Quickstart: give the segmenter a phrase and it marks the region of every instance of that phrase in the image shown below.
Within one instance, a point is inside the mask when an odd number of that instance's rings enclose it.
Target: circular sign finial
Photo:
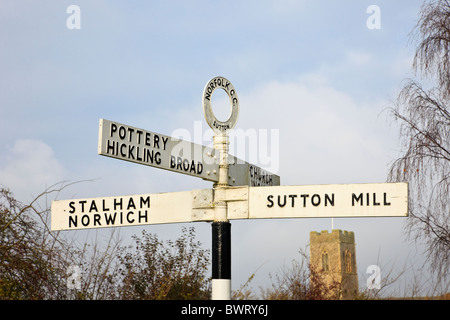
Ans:
[[[232,129],[236,124],[238,118],[239,108],[239,102],[236,91],[231,83],[225,77],[218,76],[210,80],[205,87],[203,93],[203,109],[206,120],[210,127],[216,132],[226,133],[226,131]],[[211,100],[213,92],[216,88],[221,88],[226,92],[229,97],[231,105],[231,113],[229,118],[225,121],[221,121],[216,118],[212,110],[211,105]]]

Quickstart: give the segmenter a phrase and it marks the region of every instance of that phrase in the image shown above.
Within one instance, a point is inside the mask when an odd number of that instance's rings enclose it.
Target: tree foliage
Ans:
[[[418,23],[411,35],[413,40],[418,42],[413,64],[414,70],[422,75],[432,87],[428,89],[420,82],[412,79],[406,80],[392,108],[392,115],[400,124],[400,134],[402,150],[402,155],[394,161],[390,169],[389,176],[389,181],[409,181],[409,215],[406,231],[409,237],[416,240],[425,239],[427,253],[432,270],[441,275],[448,273],[450,262],[450,231],[449,227],[450,211],[450,58],[450,3],[446,0],[426,1],[422,7]]]
[[[330,282],[326,280],[323,272],[310,263],[308,255],[304,250],[299,250],[300,260],[292,260],[291,266],[282,268],[275,276],[271,287],[266,289],[262,289],[262,298],[268,300],[322,300],[339,299],[341,291],[341,286],[340,282],[334,280]]]
[[[52,235],[40,220],[44,218],[42,212],[37,210],[32,204],[24,205],[17,201],[9,190],[2,188],[0,192],[0,299],[61,299],[67,297],[67,291],[64,281],[68,261],[58,239]]]
[[[119,254],[119,270],[121,277],[121,283],[118,290],[121,299],[186,300],[208,299],[210,295],[209,280],[206,274],[209,263],[209,252],[201,247],[201,243],[195,240],[195,228],[183,229],[183,234],[175,241],[170,240],[165,243],[160,240],[157,235],[148,233],[144,230],[141,237],[134,236],[135,247],[122,247]]]
[[[24,205],[17,201],[9,190],[4,188],[0,189],[0,299],[87,299],[91,300],[112,299],[208,299],[210,295],[210,280],[206,275],[209,263],[209,251],[202,248],[200,242],[195,241],[195,228],[182,229],[182,235],[174,241],[161,242],[156,234],[142,233],[142,237],[133,236],[133,245],[121,247],[119,239],[114,238],[113,232],[105,245],[96,241],[79,244],[71,238],[61,236],[61,232],[52,232],[48,229],[50,209],[38,210],[38,200],[52,192],[59,192],[64,187],[46,190],[28,205]]]

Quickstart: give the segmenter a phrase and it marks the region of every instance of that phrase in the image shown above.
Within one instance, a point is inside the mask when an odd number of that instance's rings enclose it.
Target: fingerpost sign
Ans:
[[[229,300],[231,296],[231,219],[262,219],[344,217],[404,217],[408,215],[408,183],[394,183],[280,186],[280,176],[228,154],[229,143],[228,132],[236,126],[239,113],[239,99],[233,85],[226,78],[219,76],[208,81],[202,94],[203,112],[207,123],[214,131],[214,147],[211,148],[150,131],[104,119],[99,120],[98,154],[104,156],[188,175],[213,182],[213,188],[187,191],[123,196],[63,200],[53,201],[51,208],[51,230],[77,230],[81,229],[206,221],[212,223],[212,299]],[[216,89],[223,89],[229,97],[231,109],[230,117],[224,121],[217,119],[212,109],[211,98]]]

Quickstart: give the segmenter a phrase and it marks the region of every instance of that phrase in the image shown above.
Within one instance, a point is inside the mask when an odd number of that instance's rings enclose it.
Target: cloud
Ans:
[[[351,51],[347,53],[347,59],[350,64],[358,67],[359,66],[363,66],[373,61],[373,58],[371,54],[366,52]]]
[[[64,167],[55,156],[52,148],[42,141],[34,139],[17,139],[12,147],[6,152],[7,156],[0,160],[0,184],[5,187],[9,188],[16,196],[19,200],[26,201],[31,200],[28,198],[35,196],[44,191],[46,187],[62,181],[64,179],[65,171]]]
[[[368,104],[359,103],[350,95],[327,84],[326,79],[317,75],[303,77],[296,81],[266,83],[256,88],[251,92],[241,94],[241,102],[240,117],[237,127],[244,129],[255,128],[279,129],[279,166],[283,184],[316,183],[324,183],[361,182],[365,180],[384,181],[386,163],[389,156],[392,135],[387,128],[387,124],[379,114],[386,106],[386,101],[378,101]]]

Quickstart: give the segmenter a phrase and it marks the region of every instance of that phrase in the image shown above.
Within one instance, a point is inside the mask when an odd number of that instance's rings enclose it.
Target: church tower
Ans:
[[[310,232],[310,262],[311,266],[324,275],[324,282],[330,286],[337,283],[340,288],[339,299],[353,299],[358,293],[358,278],[356,266],[356,254],[354,233],[340,230],[333,230],[330,234],[327,230],[319,232]]]

